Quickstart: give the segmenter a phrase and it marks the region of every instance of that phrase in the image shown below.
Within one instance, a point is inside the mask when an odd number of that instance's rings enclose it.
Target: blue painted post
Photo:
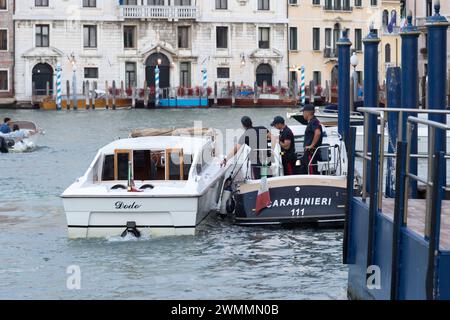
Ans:
[[[367,37],[363,40],[364,46],[364,106],[367,107],[377,108],[379,106],[378,95],[378,47],[381,40],[372,26]],[[369,137],[368,142],[368,150],[372,150],[372,142],[370,138],[377,134],[377,121],[376,116],[370,114],[369,119],[368,133]],[[368,174],[366,178],[366,189],[369,193],[371,190],[371,183],[370,174]],[[371,165],[370,160],[367,165],[366,172],[370,173],[371,171],[370,167]]]
[[[57,91],[56,99],[57,109],[58,111],[62,109],[62,79],[61,81],[62,75],[62,69],[60,63],[58,63],[57,66],[56,70],[57,72],[57,79],[56,83]]]
[[[338,131],[342,137],[348,149],[349,146],[350,120],[350,48],[352,44],[347,35],[347,30],[343,30],[341,39],[337,42],[338,50],[338,59],[339,63],[338,70]]]
[[[447,31],[449,24],[445,17],[440,15],[440,2],[436,1],[434,6],[435,14],[427,19],[428,41],[428,103],[429,109],[438,109],[445,110],[447,104],[446,97],[446,84],[447,62]],[[446,152],[446,133],[442,131],[436,132],[435,152]],[[429,114],[429,120],[446,123],[446,115]],[[446,181],[446,165],[444,164],[440,176],[442,180],[440,184],[445,185]]]
[[[305,106],[306,104],[306,87],[305,72],[305,68],[303,65],[300,69],[300,77],[301,95],[301,102],[302,106]]]
[[[203,69],[202,76],[203,85],[204,95],[206,97],[208,97],[207,88],[208,90],[208,75],[206,67]]]
[[[403,108],[417,109],[419,100],[418,95],[418,85],[419,81],[418,74],[418,40],[420,33],[416,27],[412,25],[412,12],[410,11],[407,18],[407,24],[403,29],[401,33],[402,45],[402,79],[401,102],[402,109]],[[417,154],[418,150],[418,133],[417,126],[413,127],[411,139],[411,154]],[[401,120],[402,140],[406,142],[406,128],[408,116],[416,116],[416,114],[410,113],[406,113]],[[418,166],[418,162],[417,158],[411,158],[410,163],[410,172],[417,175]],[[417,198],[417,181],[413,180],[410,185],[411,187],[410,193],[411,198]]]
[[[155,71],[155,107],[159,107],[160,97],[160,70],[158,66],[156,66]]]
[[[77,70],[77,67],[74,62],[73,65],[73,69],[72,67],[73,73],[72,85],[73,91],[73,100],[74,110],[76,110],[78,109],[78,105],[77,88],[77,78],[76,74]]]
[[[387,89],[387,107],[392,108],[401,108],[401,91],[402,85],[401,68],[397,67],[390,67],[387,71],[386,87]],[[388,153],[396,153],[398,136],[399,114],[397,113],[389,113],[388,120]],[[396,159],[389,157],[387,160],[386,191],[386,197],[393,198],[395,197],[395,182],[396,184],[395,173]]]

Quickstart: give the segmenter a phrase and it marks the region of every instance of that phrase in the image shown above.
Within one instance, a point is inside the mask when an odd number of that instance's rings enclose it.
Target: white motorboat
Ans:
[[[315,151],[320,153],[321,160],[317,163],[319,175],[303,175],[299,174],[284,176],[279,143],[272,147],[269,142],[267,148],[256,151],[271,150],[268,162],[269,162],[267,180],[263,182],[263,177],[254,175],[257,170],[251,169],[260,165],[251,163],[247,155],[253,152],[247,145],[241,148],[235,158],[235,165],[239,170],[227,176],[227,187],[224,193],[223,202],[228,204],[221,207],[221,214],[231,214],[235,223],[239,225],[251,226],[260,225],[302,225],[306,224],[323,225],[341,225],[345,220],[345,204],[347,193],[347,154],[345,145],[337,132],[337,128],[323,128],[324,132],[323,145]],[[260,212],[256,211],[258,195],[261,189],[264,182],[270,195],[270,204]],[[305,126],[290,126],[295,136],[296,151],[303,150],[303,143]],[[296,154],[299,160],[303,157],[303,151]]]
[[[215,157],[215,143],[213,138],[204,136],[195,137],[189,136],[155,136],[151,133],[150,136],[118,140],[100,149],[86,173],[63,192],[62,196],[67,219],[69,238],[86,238],[124,236],[130,233],[136,236],[189,235],[195,234],[196,227],[205,219],[212,210],[218,209],[221,190],[226,168],[221,168],[219,159]]]
[[[316,118],[320,121],[323,126],[328,127],[334,127],[338,125],[338,119],[339,115],[337,110],[332,110],[324,109],[316,107],[316,111],[315,114]],[[362,126],[364,123],[364,116],[358,112],[350,112],[350,122],[352,126]],[[293,113],[288,113],[287,115],[288,119],[294,119],[300,122],[303,117],[303,112],[295,112]]]
[[[6,153],[10,152],[14,153],[29,152],[34,150],[37,146],[36,142],[42,132],[34,122],[28,121],[14,121],[11,126],[12,130],[15,124],[21,129],[7,134],[0,133],[0,150],[2,153]]]

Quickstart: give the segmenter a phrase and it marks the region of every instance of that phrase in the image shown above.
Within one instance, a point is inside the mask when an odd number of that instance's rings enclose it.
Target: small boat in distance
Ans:
[[[338,124],[338,118],[339,116],[337,108],[330,107],[326,108],[322,108],[316,107],[315,115],[322,125],[326,127],[336,127]],[[364,123],[364,117],[361,113],[357,112],[350,112],[350,122],[352,126],[362,126]],[[293,119],[300,122],[303,117],[303,111],[298,112],[288,113],[287,116],[289,119]]]
[[[0,149],[2,153],[15,153],[30,152],[36,149],[37,145],[37,141],[39,137],[43,132],[34,122],[28,121],[16,121],[11,124],[12,131],[15,125],[19,126],[19,131],[13,131],[7,134],[0,133]]]
[[[195,137],[185,136],[154,135],[156,131],[167,132],[168,130],[158,129],[133,133],[141,137],[118,140],[100,149],[86,173],[63,192],[62,196],[67,219],[69,238],[90,238],[124,236],[130,233],[136,236],[194,235],[197,227],[208,215],[213,210],[218,209],[221,189],[225,173],[225,168],[221,168],[219,159],[215,157],[215,142],[212,137],[205,135]]]

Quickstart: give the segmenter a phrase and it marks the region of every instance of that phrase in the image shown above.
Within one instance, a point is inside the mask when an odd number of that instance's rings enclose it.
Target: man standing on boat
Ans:
[[[254,127],[251,118],[247,116],[243,116],[241,120],[242,127],[245,131],[241,137],[239,138],[238,142],[229,153],[222,162],[221,165],[225,166],[227,162],[227,159],[230,159],[235,156],[243,145],[246,145],[250,147],[252,151],[248,157],[251,163],[252,171],[254,179],[259,179],[261,172],[261,167],[264,165],[269,165],[268,163],[270,156],[270,151],[268,147],[267,140],[268,131],[267,128],[261,127]]]
[[[301,174],[318,174],[318,168],[317,163],[320,159],[320,152],[315,150],[321,147],[323,138],[323,134],[322,127],[319,120],[315,116],[315,107],[311,104],[307,104],[303,109],[303,119],[301,118],[298,120],[304,125],[306,125],[304,141],[304,153],[303,157],[301,161]]]
[[[283,117],[277,115],[274,119],[271,125],[280,131],[280,134],[278,138],[279,143],[281,147],[281,151],[282,161],[285,176],[290,175],[294,175],[295,173],[294,169],[297,158],[296,154],[295,147],[294,135],[291,129],[286,125]],[[276,139],[274,136],[270,135],[272,143],[275,143]]]

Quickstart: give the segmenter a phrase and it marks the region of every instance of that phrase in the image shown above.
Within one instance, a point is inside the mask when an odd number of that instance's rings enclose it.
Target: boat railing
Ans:
[[[325,162],[327,170],[325,171],[327,175],[333,175],[332,168],[334,169],[334,174],[337,175],[338,167],[340,170],[339,175],[342,175],[342,170],[341,147],[338,145],[330,146],[332,145],[323,145],[317,148],[316,148],[308,164],[308,168],[316,165],[319,169],[319,165],[323,165]],[[327,150],[327,160],[321,159],[317,164],[313,164],[313,162],[318,153],[324,151],[322,150]],[[334,153],[333,157],[334,161],[332,163],[331,161],[329,153],[332,148]],[[308,169],[308,175],[313,175],[309,171]]]
[[[316,113],[318,110],[319,114],[333,114],[337,116],[339,113],[339,111],[338,110],[328,109],[319,109],[317,106],[316,109]],[[362,116],[361,112],[355,111],[350,111],[350,116],[356,117],[362,117]],[[318,115],[317,112],[316,115]]]

